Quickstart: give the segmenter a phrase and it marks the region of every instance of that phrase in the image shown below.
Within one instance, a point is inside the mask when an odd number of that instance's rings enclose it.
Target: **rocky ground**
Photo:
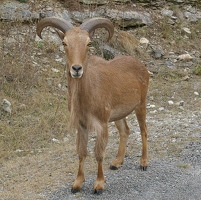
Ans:
[[[94,196],[92,187],[95,176],[89,175],[81,192],[75,195],[70,193],[71,184],[66,183],[60,188],[54,192],[48,192],[48,199],[54,200],[61,199],[134,199],[132,198],[141,199],[183,199],[187,200],[192,199],[199,200],[201,193],[200,189],[201,183],[201,150],[200,146],[201,142],[200,127],[201,113],[200,109],[188,110],[185,106],[184,110],[176,109],[171,107],[162,111],[153,112],[149,109],[147,119],[150,133],[149,140],[150,163],[148,171],[144,172],[139,170],[140,144],[141,140],[135,119],[130,118],[129,125],[131,128],[131,133],[125,162],[119,170],[117,171],[106,170],[106,176],[107,182],[105,191],[101,196],[95,197]],[[110,129],[111,136],[106,156],[107,158],[112,149],[117,148],[116,142],[117,140],[116,131],[112,125]],[[106,165],[109,166],[110,161],[106,158]]]
[[[179,0],[167,1],[163,5],[158,1],[145,1],[111,5],[94,6],[80,4],[73,1],[31,1],[26,3],[5,0],[0,3],[0,54],[2,55],[0,63],[0,99],[2,103],[0,117],[0,199],[6,200],[41,199],[51,200],[78,199],[189,199],[200,199],[201,193],[201,84],[200,74],[201,58],[201,33],[201,12],[198,1],[183,1]],[[69,113],[63,111],[67,109],[66,82],[64,72],[65,58],[61,43],[52,29],[45,32],[43,41],[36,37],[35,30],[36,23],[40,18],[54,15],[71,20],[73,24],[79,25],[86,18],[90,16],[104,16],[111,19],[115,25],[116,29],[114,38],[110,43],[104,44],[100,42],[101,36],[97,33],[96,41],[93,53],[100,53],[108,58],[120,54],[130,54],[137,57],[145,63],[151,75],[149,91],[147,101],[147,120],[149,131],[149,156],[150,162],[148,171],[142,172],[139,168],[139,161],[141,153],[141,140],[138,125],[134,115],[128,116],[128,123],[131,130],[124,164],[116,171],[109,170],[109,165],[116,155],[119,136],[113,123],[109,124],[110,137],[105,157],[104,169],[107,182],[104,193],[98,197],[93,195],[93,185],[96,175],[96,164],[93,153],[95,135],[90,136],[89,149],[89,156],[86,162],[86,181],[81,192],[74,195],[70,191],[77,169],[77,158],[75,148],[75,135],[68,133],[67,124]]]

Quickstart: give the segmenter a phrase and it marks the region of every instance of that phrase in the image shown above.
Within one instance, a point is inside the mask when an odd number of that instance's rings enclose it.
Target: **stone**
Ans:
[[[48,11],[52,11],[53,9],[51,7],[47,7],[46,10]]]
[[[187,19],[191,22],[196,22],[198,20],[196,15],[191,13],[187,11],[184,13],[184,14]]]
[[[175,103],[171,100],[169,100],[168,103],[169,105],[173,105]]]
[[[6,99],[3,99],[2,106],[2,108],[3,110],[11,115],[12,110],[12,106],[10,102]]]
[[[178,56],[178,60],[181,61],[189,61],[193,59],[193,58],[190,54],[186,53],[188,54],[183,54]]]
[[[189,34],[191,34],[191,32],[189,28],[183,27],[185,28],[182,28],[183,31]]]
[[[179,104],[179,106],[184,106],[184,101],[180,101]]]
[[[188,21],[193,22],[197,22],[200,18],[201,20],[201,11],[196,8],[197,7],[192,7],[192,5],[190,5],[186,7],[186,11],[184,12],[184,16]]]
[[[149,44],[149,40],[148,39],[143,37],[144,38],[140,38],[140,43],[143,44]]]
[[[123,4],[126,3],[130,2],[130,0],[113,0],[114,2],[122,4],[123,2]]]
[[[20,149],[16,149],[15,151],[16,153],[20,153],[24,151]]]
[[[146,49],[147,49],[149,44],[149,40],[146,38],[140,38],[140,44],[144,44]]]
[[[173,16],[173,12],[174,11],[170,10],[163,9],[161,12],[162,15],[165,16],[172,17]]]
[[[113,9],[108,9],[105,14],[105,16],[111,19],[122,28],[131,27],[141,26],[148,25],[152,24],[153,22],[151,18],[149,13],[145,12],[130,11],[126,11],[124,12],[119,10]]]
[[[183,77],[182,78],[183,81],[187,81],[191,78],[187,75]]]
[[[177,106],[182,106],[180,107],[184,106],[184,101],[180,101],[174,104]]]
[[[72,20],[74,20],[76,22],[83,23],[83,21],[85,21],[87,19],[95,17],[99,17],[103,15],[104,14],[104,10],[100,9],[99,11],[95,12],[90,12],[89,10],[85,10],[84,12],[75,11],[71,12],[71,16]]]
[[[22,21],[20,22],[29,21],[33,21],[39,19],[40,17],[39,13],[38,13],[34,11],[32,12],[29,8],[29,4],[25,3],[15,2],[7,2],[7,3],[0,5],[0,18],[1,20],[10,21]]]
[[[165,61],[164,65],[169,68],[172,69],[176,67],[175,63],[169,60]]]
[[[154,108],[157,107],[153,104],[148,104],[147,106],[148,110],[150,108]]]
[[[152,105],[151,103],[150,108],[155,108],[156,107],[153,103]]]
[[[98,5],[102,5],[107,4],[111,2],[110,0],[78,0],[79,2],[85,4],[90,5],[91,4]],[[115,0],[112,2],[124,4],[130,2],[130,0]]]
[[[63,91],[67,91],[67,86],[59,83],[58,86],[58,88],[62,90]]]
[[[59,71],[58,69],[54,68],[51,69],[51,70],[56,73],[60,72]]]
[[[57,12],[53,13],[54,16],[57,17],[64,19],[71,23],[73,23],[72,19],[71,18],[71,13],[66,10],[64,10]]]
[[[63,58],[56,58],[55,61],[62,63],[63,62]]]
[[[164,111],[166,109],[164,107],[160,107],[158,110],[160,111]]]
[[[155,111],[150,111],[151,114],[153,114],[157,113],[157,110],[153,110]]]
[[[58,139],[54,138],[53,137],[52,142],[56,143],[60,143]]]
[[[89,5],[92,4],[99,5],[103,5],[109,3],[109,0],[78,0],[79,2],[85,4]]]
[[[44,10],[40,10],[32,11],[28,2],[27,3],[13,2],[9,1],[11,2],[6,2],[2,4],[0,4],[0,20],[9,21],[28,22],[36,21],[42,18],[47,17],[51,17],[53,16],[62,18],[72,22],[71,17],[68,11],[59,8],[53,9],[53,8],[49,6]]]
[[[154,57],[156,59],[162,58],[164,55],[164,51],[160,48],[162,47],[158,47],[153,45],[149,45],[151,50],[151,54],[153,58]]]

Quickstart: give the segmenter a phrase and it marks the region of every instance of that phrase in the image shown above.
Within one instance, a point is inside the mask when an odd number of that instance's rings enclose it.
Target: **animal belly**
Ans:
[[[116,121],[126,117],[128,115],[133,111],[135,107],[131,107],[133,108],[120,108],[112,109],[111,112],[109,122]]]

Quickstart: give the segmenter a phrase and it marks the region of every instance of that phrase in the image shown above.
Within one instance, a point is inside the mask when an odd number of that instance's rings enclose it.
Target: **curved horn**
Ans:
[[[111,21],[105,18],[94,18],[90,19],[84,22],[80,25],[80,28],[87,31],[89,34],[95,31],[95,29],[99,28],[103,28],[107,29],[107,30],[109,34],[108,40],[113,36],[114,32],[114,27]]]
[[[42,38],[41,33],[44,28],[50,26],[58,29],[64,33],[68,30],[72,29],[73,27],[73,25],[69,22],[65,20],[60,18],[48,17],[43,19],[37,24],[37,30],[36,28],[37,35],[41,38]]]

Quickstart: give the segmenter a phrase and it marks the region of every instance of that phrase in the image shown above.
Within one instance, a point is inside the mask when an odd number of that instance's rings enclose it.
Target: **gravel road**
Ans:
[[[173,200],[196,200],[201,199],[201,150],[200,119],[200,111],[196,112],[185,112],[182,114],[168,113],[163,115],[163,120],[159,120],[160,116],[158,113],[157,117],[158,121],[149,115],[148,120],[152,135],[150,135],[150,143],[154,145],[153,139],[157,140],[159,138],[159,134],[157,130],[161,130],[163,133],[163,127],[165,127],[166,131],[163,136],[164,142],[162,146],[164,147],[161,158],[161,152],[153,154],[156,150],[151,151],[154,146],[150,147],[151,157],[148,170],[146,172],[139,170],[139,155],[132,156],[129,152],[124,163],[119,170],[115,171],[108,170],[105,174],[107,182],[106,184],[105,191],[99,196],[93,194],[93,184],[95,175],[87,177],[82,190],[76,194],[71,194],[71,183],[68,183],[55,192],[48,194],[48,200],[81,199],[107,199],[114,200],[118,199],[127,200],[133,199],[144,200],[152,199]],[[169,148],[170,144],[174,142],[181,146],[182,149],[179,153]],[[170,136],[169,128],[179,135],[183,134],[183,138],[175,138]],[[194,136],[194,141],[188,140],[190,134]],[[191,118],[194,123],[189,123],[187,126],[187,121],[190,121]],[[133,134],[131,134],[130,138],[132,141]],[[168,156],[168,151],[172,152]],[[132,119],[131,121],[128,123],[132,123]]]
[[[149,105],[147,111],[147,121],[149,132],[149,166],[147,171],[141,171],[139,167],[141,140],[139,129],[136,119],[133,115],[129,116],[127,121],[131,131],[127,147],[126,157],[123,165],[116,171],[109,170],[109,165],[116,154],[119,140],[118,133],[112,122],[109,126],[109,131],[110,135],[104,164],[106,182],[104,192],[100,195],[93,194],[93,186],[96,175],[96,163],[91,163],[94,158],[93,151],[95,141],[94,136],[90,137],[89,146],[89,154],[93,155],[86,161],[86,181],[83,185],[83,189],[78,194],[72,194],[71,189],[72,183],[76,174],[78,161],[75,152],[69,154],[72,149],[69,150],[68,142],[54,144],[52,148],[35,155],[26,155],[6,162],[1,166],[1,174],[3,186],[0,185],[0,199],[5,200],[28,200],[32,199],[41,200],[73,200],[77,199],[84,200],[96,199],[107,200],[115,200],[119,199],[126,200],[134,199],[143,200],[181,200],[197,200],[201,199],[201,117],[201,96],[195,95],[193,91],[198,91],[200,95],[201,83],[199,78],[195,81],[191,82],[183,82],[174,90],[176,95],[172,99],[171,95],[164,95],[162,90],[158,91],[158,86],[149,91]],[[172,94],[172,84],[167,84],[165,93],[168,89]],[[72,136],[75,140],[75,135],[68,135],[68,141],[72,141]],[[174,105],[168,105],[168,99],[174,101]],[[180,105],[180,101],[185,102]]]
[[[50,195],[49,200],[79,199],[109,199],[113,200],[120,199],[125,200],[134,199],[143,200],[147,199],[180,200],[178,199],[187,200],[197,200],[201,198],[201,166],[200,161],[193,166],[189,169],[177,167],[178,160],[169,160],[155,159],[151,160],[149,168],[147,172],[140,171],[138,167],[138,162],[133,165],[132,158],[127,157],[125,161],[126,164],[121,167],[118,171],[107,172],[106,174],[107,182],[105,190],[103,194],[99,196],[94,195],[92,189],[94,178],[87,179],[85,183],[83,188],[81,192],[74,195],[70,193],[71,184],[68,184],[64,187],[54,193]],[[183,159],[188,159],[194,151],[190,151],[181,161],[181,163]],[[197,150],[201,151],[201,146],[199,143],[194,145]]]

